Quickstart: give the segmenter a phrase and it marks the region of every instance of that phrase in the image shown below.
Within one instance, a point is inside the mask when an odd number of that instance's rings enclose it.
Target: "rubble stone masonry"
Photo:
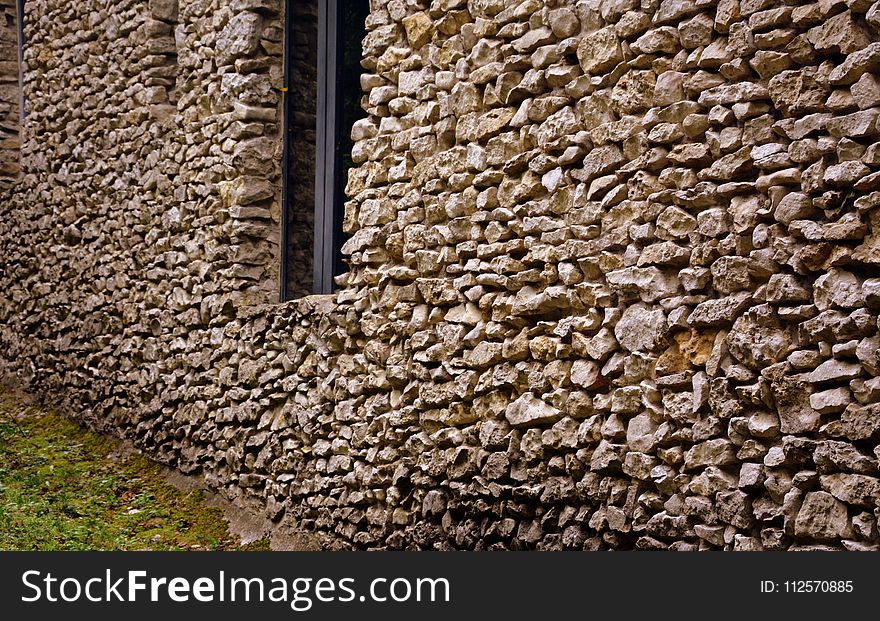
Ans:
[[[20,173],[20,116],[22,103],[20,85],[19,56],[19,37],[16,0],[0,0],[0,190],[8,188],[14,183]]]
[[[26,0],[21,173],[0,198],[0,371],[4,377],[94,427],[129,438],[157,459],[192,474],[273,520],[323,533],[336,544],[360,548],[879,549],[880,455],[880,3],[872,0],[373,0],[364,43],[364,120],[356,124],[345,214],[347,274],[336,294],[278,304],[284,16],[279,0]],[[14,5],[0,1],[0,130],[0,172],[5,175],[17,117],[10,75]]]

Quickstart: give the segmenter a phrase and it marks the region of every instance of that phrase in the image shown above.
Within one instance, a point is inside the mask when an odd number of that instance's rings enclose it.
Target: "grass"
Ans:
[[[0,550],[207,550],[268,549],[268,539],[242,547],[237,536],[230,533],[221,510],[206,506],[202,491],[183,492],[166,482],[162,468],[139,454],[124,455],[116,441],[89,432],[60,416],[23,403],[7,393],[0,392]]]

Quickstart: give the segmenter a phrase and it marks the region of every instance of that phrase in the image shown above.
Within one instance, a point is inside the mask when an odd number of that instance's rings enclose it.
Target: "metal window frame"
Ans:
[[[279,301],[284,302],[289,299],[288,284],[288,274],[289,254],[288,241],[290,233],[287,213],[289,204],[291,190],[289,177],[290,161],[290,145],[289,132],[291,128],[292,118],[289,97],[289,87],[291,80],[291,69],[289,60],[292,50],[292,38],[294,21],[291,6],[293,0],[285,4],[284,45],[284,88],[282,106],[282,138],[283,144],[281,180],[282,184],[282,206],[279,257],[280,255],[279,278]]]
[[[332,293],[334,285],[333,279],[338,250],[338,242],[335,223],[336,216],[342,198],[337,182],[341,173],[340,158],[339,124],[341,113],[341,99],[338,95],[339,29],[339,6],[337,0],[319,0],[318,39],[318,79],[315,202],[314,263],[314,292],[320,294]]]
[[[343,198],[337,183],[341,171],[339,152],[340,146],[338,125],[341,111],[341,99],[338,95],[339,21],[339,5],[337,0],[318,0],[319,15],[318,24],[318,64],[317,69],[318,89],[316,119],[316,155],[313,279],[313,294],[332,293],[334,286],[334,274],[340,242],[336,224]],[[283,105],[284,143],[282,183],[284,211],[281,226],[280,300],[289,300],[288,282],[289,258],[288,239],[290,234],[287,212],[292,190],[288,173],[291,160],[289,131],[292,118],[288,91]],[[291,5],[295,0],[289,0],[286,7],[285,28],[285,85],[289,87],[291,79],[290,59],[293,45],[294,20]]]

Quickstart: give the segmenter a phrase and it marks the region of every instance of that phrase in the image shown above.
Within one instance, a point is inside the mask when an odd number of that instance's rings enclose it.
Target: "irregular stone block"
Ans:
[[[527,392],[520,396],[506,408],[505,417],[512,427],[516,428],[529,427],[540,425],[549,425],[559,420],[564,416],[561,411],[542,400],[535,397],[533,393]]]

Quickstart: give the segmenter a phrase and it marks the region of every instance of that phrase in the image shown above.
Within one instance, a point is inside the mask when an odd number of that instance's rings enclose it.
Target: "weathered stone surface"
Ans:
[[[809,398],[811,394],[810,386],[801,380],[786,376],[771,383],[771,390],[776,407],[779,414],[781,432],[787,434],[797,434],[819,430],[821,415],[811,407]]]
[[[680,44],[677,29],[670,27],[662,27],[652,29],[637,39],[632,45],[633,49],[641,53],[650,54],[661,52],[674,53],[678,50]]]
[[[577,52],[578,58],[585,73],[592,74],[600,73],[611,69],[623,60],[622,52],[619,40],[610,26],[583,37],[578,45]]]
[[[876,436],[880,430],[880,404],[874,404],[862,406],[852,402],[846,409],[843,414],[840,421],[841,431],[846,438],[856,441],[869,439]]]
[[[850,444],[845,442],[827,440],[818,444],[815,450],[813,458],[821,473],[834,472],[838,470],[863,474],[875,474],[878,470],[877,460],[863,454]]]
[[[662,310],[658,309],[652,310],[642,304],[637,304],[627,308],[618,322],[614,330],[615,336],[622,347],[630,352],[647,351],[652,351],[662,346],[665,341],[666,325],[666,317]]]
[[[852,397],[847,388],[837,388],[815,393],[810,396],[810,406],[815,410],[821,414],[826,414],[840,412],[844,410],[851,401]]]
[[[863,305],[862,282],[851,273],[840,269],[834,268],[818,277],[814,285],[815,304],[821,311],[832,307],[855,308]]]
[[[655,86],[653,99],[655,104],[663,106],[676,103],[685,99],[684,82],[686,74],[675,71],[667,71],[658,76]]]
[[[747,102],[757,100],[767,99],[769,95],[767,87],[751,82],[740,82],[740,83],[728,85],[722,85],[712,88],[701,93],[698,99],[699,103],[708,107],[719,105],[728,105],[740,102]]]
[[[871,109],[840,116],[829,119],[826,123],[826,128],[831,135],[840,138],[858,138],[872,136],[878,133],[877,121],[880,114],[877,110]]]
[[[741,311],[747,306],[751,299],[751,294],[747,292],[741,292],[720,299],[703,302],[695,308],[688,319],[688,324],[698,327],[712,327],[730,324]]]
[[[851,531],[851,527],[847,510],[845,505],[826,492],[810,492],[806,496],[797,516],[794,526],[794,534],[799,537],[823,540],[848,537]]]
[[[851,84],[858,80],[865,72],[880,70],[880,42],[874,42],[862,49],[849,54],[844,61],[829,74],[829,82],[834,85],[844,85]]]
[[[419,12],[407,16],[402,19],[402,23],[408,40],[411,46],[416,49],[420,48],[430,41],[434,31],[435,27],[429,16],[424,12]]]
[[[669,206],[657,217],[657,233],[673,239],[680,239],[685,238],[696,229],[697,223],[696,219],[686,211],[674,206]]]
[[[737,462],[733,445],[727,439],[715,439],[696,445],[685,454],[684,469],[693,469],[708,466],[726,466]]]
[[[562,412],[544,401],[535,397],[532,393],[525,393],[506,407],[505,418],[514,427],[526,427],[538,425],[544,423],[552,423],[562,418]]]
[[[713,284],[714,288],[723,293],[731,293],[751,288],[751,280],[748,269],[749,261],[744,257],[719,257],[712,265],[710,270],[713,278]]]
[[[814,216],[816,212],[811,200],[807,195],[798,192],[794,192],[786,195],[779,203],[774,212],[774,217],[777,221],[787,225],[791,224],[794,220],[808,219]]]
[[[761,369],[785,358],[791,346],[792,338],[790,331],[783,329],[776,321],[769,321],[761,322],[751,315],[743,315],[736,320],[728,333],[727,340],[730,353],[738,360],[748,367],[757,370]]]
[[[632,450],[646,452],[650,452],[656,443],[654,435],[660,426],[646,413],[642,413],[630,419],[627,426],[626,436],[627,444]]]
[[[744,147],[735,152],[723,156],[714,161],[709,167],[699,174],[709,180],[724,181],[728,181],[736,179],[752,171],[753,160],[750,155],[750,147]]]
[[[767,285],[766,298],[768,302],[784,304],[787,303],[797,303],[808,302],[811,298],[811,294],[809,290],[799,282],[797,278],[789,274],[773,274],[770,278]]]
[[[769,80],[769,94],[777,108],[789,116],[793,116],[822,111],[829,92],[821,86],[813,69],[800,69],[780,72]]]
[[[279,521],[315,530],[341,547],[451,549],[876,547],[880,381],[879,286],[875,266],[880,263],[880,52],[878,3],[856,0],[772,5],[765,0],[551,2],[373,2],[366,23],[356,113],[345,172],[341,260],[333,294],[314,296],[317,73],[316,3],[269,0],[70,2],[26,2],[23,120],[16,44],[0,48],[0,380],[44,396],[65,413],[133,439],[142,450]],[[17,41],[15,4],[0,0],[0,43]],[[285,76],[284,10],[292,10],[296,45]],[[282,253],[289,303],[277,303]],[[289,103],[288,130],[278,120]]]
[[[615,145],[610,145],[592,149],[584,159],[582,165],[582,171],[579,177],[582,181],[588,182],[613,170],[625,160],[624,156],[620,148]]]
[[[150,0],[149,5],[150,11],[155,19],[171,22],[177,22],[178,18],[178,0]]]
[[[840,360],[832,359],[823,363],[809,374],[809,381],[813,383],[821,383],[845,380],[849,380],[859,376],[862,372],[862,367],[858,364]]]
[[[561,39],[575,35],[580,29],[580,23],[575,12],[569,8],[565,7],[553,10],[549,13],[549,24],[551,29],[554,34]]]
[[[880,374],[880,336],[876,335],[872,337],[860,340],[856,348],[856,357],[864,369],[869,373],[876,376]]]
[[[570,376],[572,383],[583,388],[592,389],[600,387],[604,382],[599,366],[595,362],[586,360],[576,360],[573,364],[571,369]]]
[[[232,17],[217,39],[217,55],[220,62],[227,63],[237,58],[253,54],[257,49],[262,26],[262,18],[258,14],[250,12],[242,12]]]
[[[870,35],[855,19],[849,10],[828,19],[822,24],[811,29],[807,35],[810,42],[818,52],[823,52],[833,51],[848,54],[859,51],[872,42]]]
[[[880,79],[877,75],[869,73],[864,73],[851,87],[851,92],[856,105],[862,110],[880,106]]]
[[[634,290],[643,302],[652,302],[664,297],[674,295],[678,290],[678,283],[676,278],[670,274],[665,273],[658,268],[654,267],[639,268],[632,267],[607,273],[607,281],[614,287],[622,291]]]
[[[864,243],[856,247],[853,252],[853,259],[859,261],[870,264],[880,264],[880,233],[873,233],[865,237]],[[875,209],[871,213],[870,218],[872,225],[872,231],[877,231],[880,224],[880,210]]]
[[[873,508],[880,499],[880,479],[859,474],[838,473],[821,476],[821,482],[822,488],[836,498],[850,505],[862,506]]]
[[[733,490],[728,492],[719,492],[717,496],[718,514],[719,519],[738,528],[748,528],[753,522],[750,497],[747,494],[739,490]]]
[[[865,302],[868,307],[875,308],[880,308],[880,278],[870,278],[865,280],[862,286],[862,291]]]
[[[625,449],[624,445],[614,444],[606,440],[602,440],[593,453],[590,463],[590,470],[594,472],[613,471],[619,470],[622,466]]]

